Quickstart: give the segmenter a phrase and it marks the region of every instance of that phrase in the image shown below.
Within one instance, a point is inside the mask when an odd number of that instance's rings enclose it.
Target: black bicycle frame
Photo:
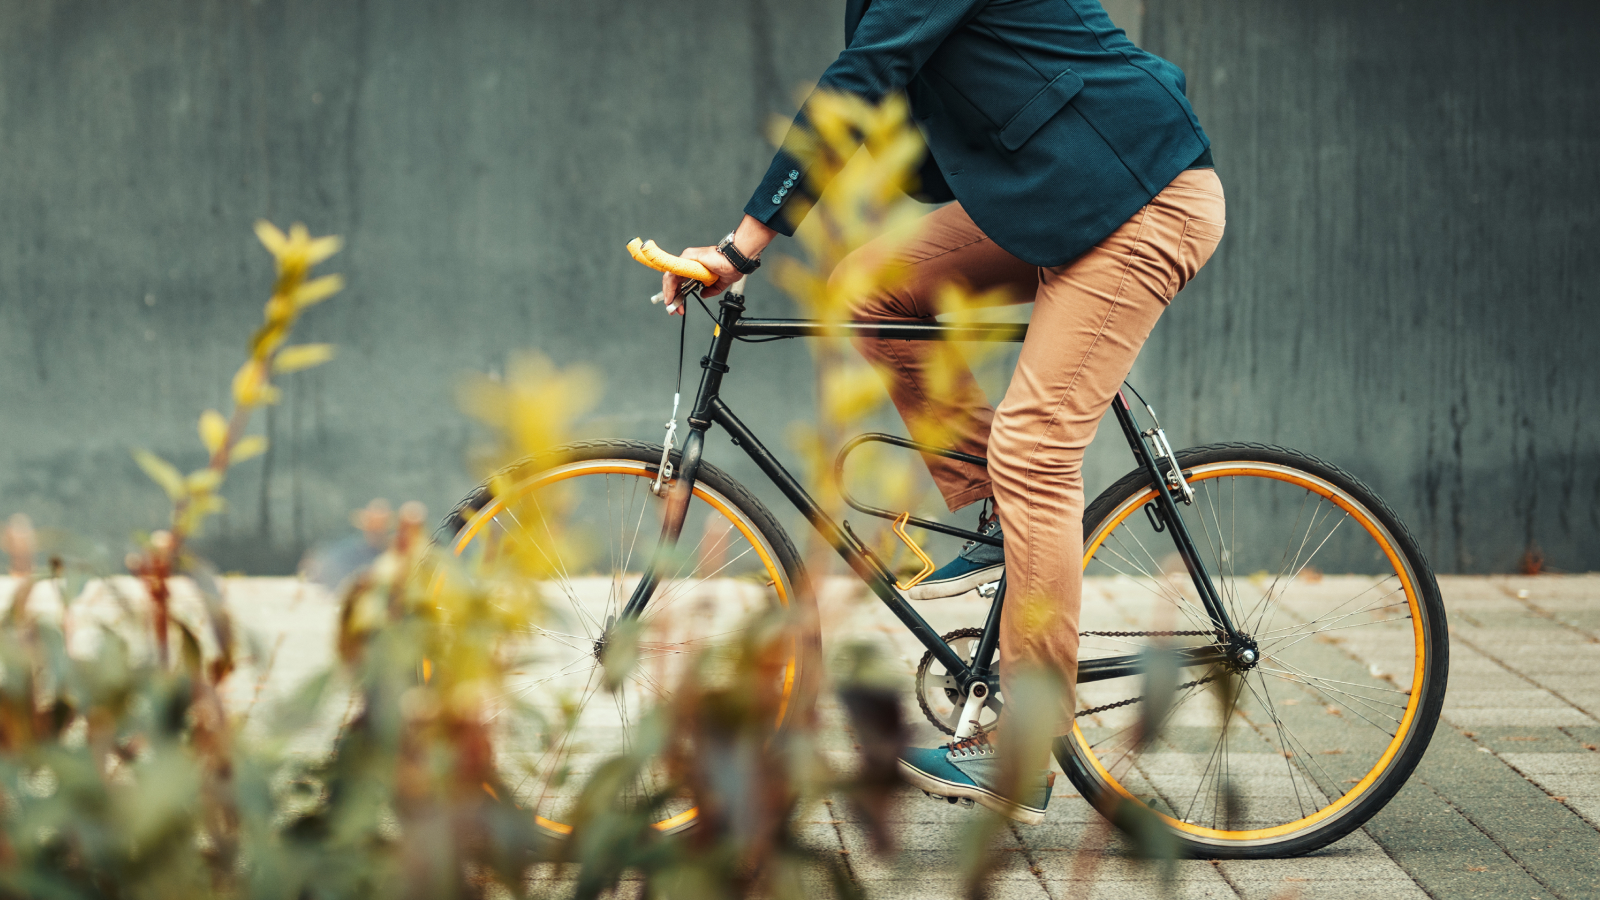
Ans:
[[[654,557],[621,614],[625,618],[641,615],[658,586],[662,570],[680,535],[699,468],[706,434],[713,425],[720,425],[879,598],[956,680],[963,695],[975,682],[997,683],[994,661],[1006,584],[1002,578],[970,666],[950,647],[898,589],[892,576],[849,529],[837,524],[719,396],[733,342],[742,338],[861,337],[915,341],[1022,341],[1028,329],[1024,324],[988,323],[952,325],[935,324],[831,323],[806,320],[744,319],[744,296],[729,292],[719,301],[720,317],[709,353],[701,361],[703,373],[668,502],[664,523]],[[1157,490],[1156,513],[1170,534],[1218,631],[1218,645],[1182,651],[1177,662],[1185,667],[1225,662],[1239,639],[1184,524],[1157,455],[1148,448],[1125,398],[1119,396],[1112,407],[1137,460],[1145,468]],[[1142,674],[1143,657],[1130,655],[1080,663],[1077,680],[1082,683]]]

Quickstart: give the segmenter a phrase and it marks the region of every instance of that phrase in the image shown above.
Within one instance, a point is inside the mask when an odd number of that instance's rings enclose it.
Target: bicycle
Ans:
[[[1356,477],[1305,453],[1263,444],[1227,442],[1174,451],[1149,405],[1150,426],[1142,427],[1124,391],[1111,406],[1136,467],[1087,505],[1084,524],[1086,581],[1075,729],[1054,744],[1055,761],[1084,798],[1125,828],[1140,805],[1154,814],[1189,856],[1263,859],[1307,853],[1342,838],[1380,810],[1408,779],[1430,741],[1443,700],[1449,663],[1445,614],[1434,576],[1415,540],[1392,510]],[[536,783],[517,786],[543,832],[558,842],[573,831],[568,816],[585,773],[630,734],[648,700],[668,694],[671,667],[736,630],[751,612],[778,605],[815,610],[795,545],[764,504],[704,457],[706,433],[719,425],[927,650],[916,673],[918,705],[934,725],[961,738],[1001,707],[996,652],[1005,580],[980,590],[991,599],[983,626],[939,634],[901,593],[906,588],[845,522],[835,522],[720,396],[735,342],[869,334],[897,340],[1021,341],[1026,324],[827,324],[809,320],[746,318],[742,281],[722,296],[683,446],[674,450],[670,423],[666,445],[632,441],[581,441],[515,467],[503,496],[481,486],[450,514],[440,532],[455,554],[490,553],[509,530],[553,538],[546,506],[577,512],[604,533],[608,554],[580,573],[551,558],[569,630],[533,626],[526,638],[524,691],[573,726],[539,753]],[[813,614],[784,661],[776,729],[815,698],[819,637]],[[622,621],[637,622],[640,665],[624,685],[603,698],[601,650]],[[851,508],[884,519],[927,562],[903,529],[907,525],[995,545],[995,538],[869,505],[843,491]],[[1180,671],[1153,736],[1141,732],[1149,670],[1160,660]],[[841,450],[835,466],[865,442],[879,442],[983,465],[985,460],[886,434],[856,437]],[[654,827],[670,833],[693,825],[698,812],[684,799],[661,810]],[[695,277],[694,265],[650,247],[640,261]],[[1091,596],[1090,587],[1103,582],[1123,590],[1112,597]],[[544,521],[523,522],[512,509],[520,504]],[[1320,576],[1330,564],[1364,576]],[[1153,550],[1163,538],[1172,545],[1166,558]]]

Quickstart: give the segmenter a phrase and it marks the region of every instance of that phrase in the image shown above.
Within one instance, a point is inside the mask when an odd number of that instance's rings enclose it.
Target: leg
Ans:
[[[866,272],[876,276],[862,280],[871,286],[865,294],[849,299],[855,321],[930,321],[940,312],[939,301],[943,291],[958,284],[994,304],[1032,301],[1039,270],[1000,249],[979,230],[957,202],[930,213],[910,241],[874,240],[853,253],[836,270],[829,286],[837,297],[855,274]],[[863,339],[856,346],[883,376],[895,405],[914,439],[984,457],[994,411],[952,344]],[[991,495],[988,476],[979,468],[939,457],[923,457],[951,511]]]
[[[1000,647],[1005,682],[1030,669],[1060,676],[1063,688],[1055,734],[1066,734],[1072,727],[1082,581],[1081,566],[1083,491],[1081,467],[1084,452],[1156,321],[1176,293],[1209,258],[1221,236],[1225,205],[1220,184],[1211,169],[1186,171],[1136,215],[1088,253],[1066,266],[1042,270],[1029,332],[1013,379],[995,418],[990,439],[989,470],[1004,532],[1008,596],[1002,615]]]

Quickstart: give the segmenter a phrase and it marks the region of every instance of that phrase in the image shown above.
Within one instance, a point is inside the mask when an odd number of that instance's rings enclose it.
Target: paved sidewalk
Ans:
[[[1441,579],[1452,634],[1450,687],[1443,719],[1426,757],[1406,788],[1362,829],[1329,848],[1299,859],[1250,862],[1180,861],[1173,897],[1182,898],[1540,898],[1600,898],[1600,575]],[[1127,856],[1126,845],[1061,778],[1045,825],[1004,828],[993,848],[998,860],[989,891],[993,898],[1139,898],[1163,896],[1152,872]],[[974,812],[907,791],[896,812],[902,849],[892,858],[876,857],[846,806],[830,802],[809,814],[802,833],[813,847],[842,858],[869,898],[932,898],[960,896],[957,841]],[[230,606],[277,651],[266,695],[277,693],[321,664],[331,647],[332,605],[328,598],[287,579],[239,579],[229,582]],[[910,674],[923,652],[880,605],[834,599],[825,615],[835,635],[870,636]],[[939,630],[981,625],[982,607],[969,599],[919,605]],[[833,751],[846,760],[851,752],[848,733],[839,728]],[[931,744],[937,733],[927,725],[918,737]],[[564,884],[550,881],[551,895],[562,895]]]
[[[1240,862],[1181,861],[1174,897],[1277,898],[1600,898],[1600,575],[1440,579],[1452,633],[1450,685],[1443,718],[1427,755],[1405,789],[1362,829],[1326,849],[1299,859]],[[990,896],[997,898],[1123,898],[1162,896],[1152,873],[1128,858],[1123,840],[1103,827],[1095,814],[1063,778],[1044,825],[1010,828],[996,850],[1005,855]],[[864,850],[862,833],[837,806],[838,845],[869,896],[884,898],[958,896],[952,854],[933,849],[949,845],[967,811],[909,792],[901,807],[903,852],[899,861],[874,859]],[[843,631],[857,635],[876,632],[910,672],[923,650],[876,604],[855,606]],[[982,610],[969,599],[919,605],[939,630],[981,624]],[[936,734],[930,726],[921,736],[933,744]]]

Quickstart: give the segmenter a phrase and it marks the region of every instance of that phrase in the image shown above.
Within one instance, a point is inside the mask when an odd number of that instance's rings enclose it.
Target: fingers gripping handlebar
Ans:
[[[652,240],[645,241],[637,237],[627,244],[627,249],[634,260],[652,269],[673,274],[708,285],[712,284],[718,279],[703,265],[694,261],[673,255],[663,250]]]

